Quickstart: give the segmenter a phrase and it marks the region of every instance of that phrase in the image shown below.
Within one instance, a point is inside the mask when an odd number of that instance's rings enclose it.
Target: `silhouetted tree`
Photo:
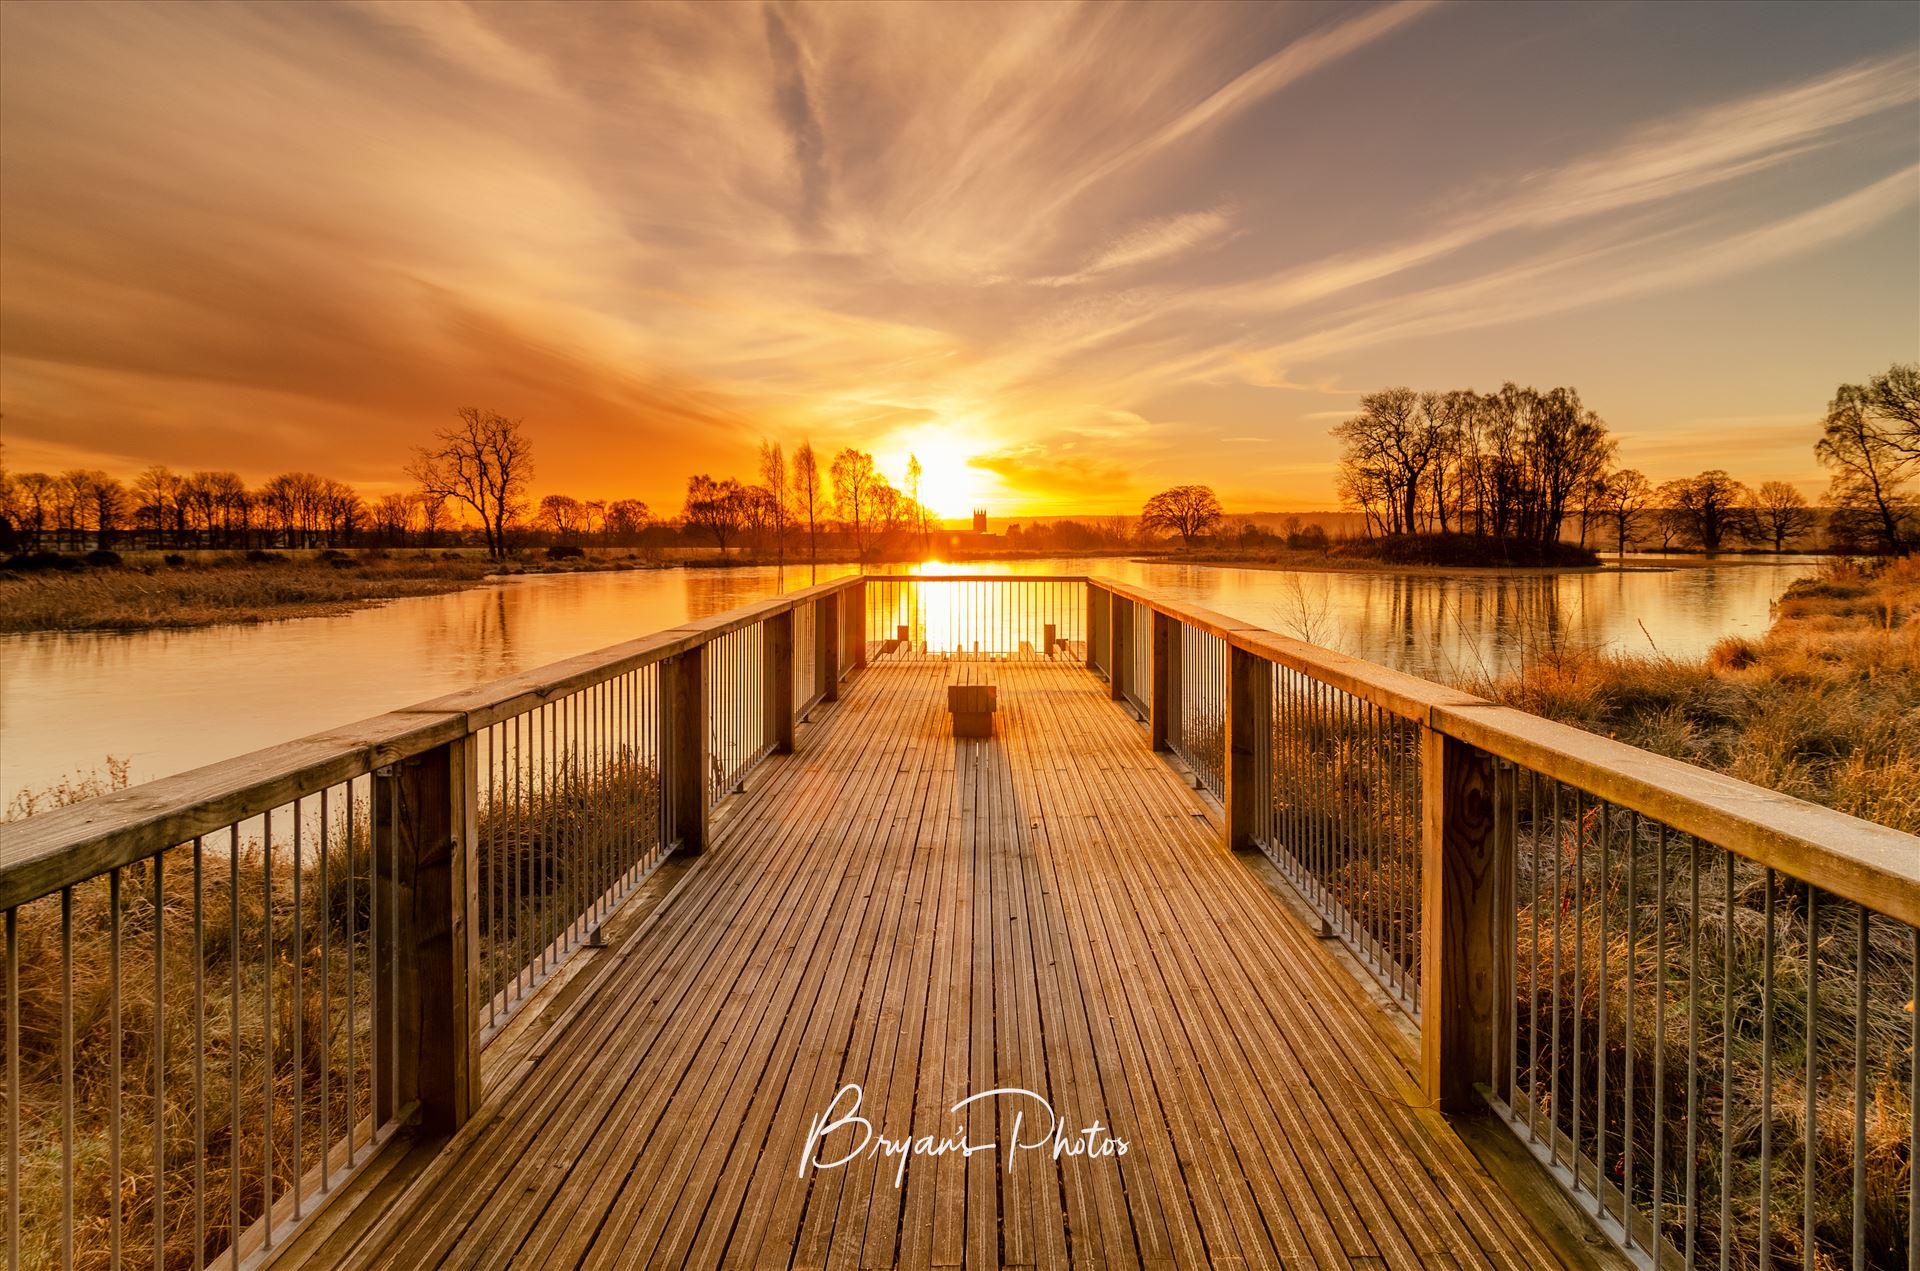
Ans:
[[[683,512],[687,527],[709,534],[724,555],[731,541],[738,536],[744,525],[747,508],[747,492],[740,482],[733,478],[717,481],[704,473],[689,477],[687,494]]]
[[[1177,533],[1189,550],[1198,538],[1208,532],[1225,514],[1212,488],[1202,485],[1189,484],[1170,488],[1151,497],[1144,506],[1139,522],[1142,529],[1148,532]]]
[[[1709,470],[1694,477],[1677,479],[1661,486],[1657,496],[1664,509],[1672,518],[1678,534],[1710,553],[1719,551],[1726,536],[1736,529],[1740,507],[1748,497],[1746,488],[1722,470]]]
[[[1617,554],[1624,554],[1632,536],[1635,525],[1652,500],[1653,491],[1645,475],[1635,469],[1621,469],[1610,474],[1599,483],[1595,496],[1595,507],[1611,522],[1615,533]]]
[[[406,469],[424,493],[465,504],[479,517],[489,554],[496,558],[506,555],[508,529],[524,512],[526,492],[534,471],[531,444],[524,434],[521,421],[470,406],[457,412],[457,423],[436,432],[433,445],[416,450],[414,462]]]
[[[1805,497],[1791,484],[1778,480],[1764,482],[1753,491],[1744,510],[1751,523],[1748,533],[1755,542],[1771,542],[1774,552],[1783,551],[1787,541],[1798,537],[1813,528],[1815,516]]]
[[[642,501],[631,499],[620,499],[609,503],[605,524],[608,537],[620,539],[624,545],[632,546],[637,544],[649,525],[651,520],[648,506]]]
[[[818,507],[821,495],[821,481],[817,459],[809,441],[803,441],[793,456],[791,482],[796,516],[804,515],[807,527],[810,565],[817,566]]]
[[[883,480],[876,471],[872,454],[848,446],[834,457],[831,469],[835,512],[854,542],[856,553],[861,560],[867,559],[873,535],[874,492],[877,483]]]
[[[1905,556],[1919,537],[1915,509],[1906,487],[1920,461],[1920,369],[1910,365],[1898,365],[1864,385],[1841,384],[1827,410],[1822,437],[1814,449],[1821,462],[1834,470],[1827,499],[1833,509],[1828,530],[1837,543]]]

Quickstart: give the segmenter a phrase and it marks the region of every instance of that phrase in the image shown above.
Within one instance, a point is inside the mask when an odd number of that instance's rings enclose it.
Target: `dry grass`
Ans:
[[[80,572],[51,571],[24,575],[0,575],[0,633],[96,630],[127,631],[256,622],[328,614],[395,598],[439,594],[476,585],[496,569],[483,559],[413,556],[392,559],[358,558],[344,568],[316,559],[256,563],[234,556],[196,565],[90,569]]]
[[[1507,703],[1907,831],[1920,827],[1920,562],[1873,567],[1835,561],[1785,594],[1764,638],[1724,638],[1699,663],[1547,649],[1530,658],[1523,673],[1483,688]],[[1775,1158],[1767,1230],[1773,1259],[1800,1264],[1804,1258],[1808,948],[1805,888],[1779,875],[1771,882],[1775,927],[1772,1119],[1761,1119],[1767,873],[1735,860],[1731,899],[1726,893],[1724,853],[1705,851],[1698,958],[1688,963],[1700,1001],[1701,1234],[1705,1255],[1719,1259],[1719,1195],[1730,1195],[1729,1265],[1760,1267],[1759,1162],[1763,1128],[1771,1128]],[[1537,888],[1543,909],[1521,912],[1521,947],[1559,927],[1563,966],[1557,1031],[1549,1000],[1552,982],[1521,968],[1520,1027],[1541,1029],[1540,1091],[1558,1083],[1562,1132],[1570,1130],[1568,1095],[1598,1088],[1603,1063],[1614,1098],[1604,1170],[1615,1187],[1624,1184],[1622,1093],[1633,1054],[1638,1204],[1649,1204],[1656,1034],[1649,995],[1667,985],[1666,1062],[1684,1066],[1691,1045],[1685,1008],[1686,965],[1656,973],[1651,904],[1660,873],[1654,849],[1643,841],[1629,870],[1618,847],[1630,828],[1588,809],[1582,818],[1540,823],[1522,845],[1522,894]],[[1855,988],[1863,971],[1867,986],[1866,1267],[1904,1267],[1908,1234],[1913,933],[1890,922],[1872,919],[1865,969],[1856,965],[1857,910],[1829,900],[1821,909],[1819,1019],[1815,1042],[1815,1267],[1851,1266]],[[1689,938],[1691,858],[1668,862],[1669,956]],[[1671,1169],[1686,1131],[1685,1090],[1670,1067],[1663,1110]],[[1624,986],[1629,965],[1643,994],[1630,1041],[1625,1026]],[[1610,970],[1608,1044],[1597,1051],[1603,965]],[[1588,1040],[1578,1071],[1570,1061],[1575,1020]],[[1733,1154],[1723,1171],[1718,1137],[1729,1120]],[[1616,849],[1604,875],[1596,862],[1603,833]],[[1670,1194],[1663,1220],[1671,1237],[1683,1230]],[[1571,878],[1584,870],[1586,899],[1574,904]],[[1561,1063],[1550,1069],[1547,1038],[1558,1032]],[[1535,878],[1529,848],[1537,842],[1547,873]],[[1638,914],[1640,941],[1628,949],[1629,914]],[[1577,943],[1581,991],[1570,994]]]
[[[164,853],[162,899],[156,909],[151,861],[123,869],[119,896],[117,1013],[112,884],[103,876],[73,889],[69,922],[56,895],[20,907],[13,935],[19,975],[22,1267],[62,1266],[65,1157],[71,1152],[74,1266],[104,1269],[117,1242],[125,1265],[152,1266],[157,1232],[167,1268],[194,1268],[255,1227],[264,1210],[269,1176],[279,1218],[298,1178],[310,1200],[326,1137],[338,1145],[352,1119],[364,1153],[372,1111],[371,863],[365,797],[350,819],[336,787],[323,840],[314,799],[306,804],[306,848],[295,870],[288,827],[276,819],[271,857],[244,825],[237,856],[219,839],[205,844],[197,906],[191,845]],[[497,796],[481,813],[480,939],[488,981],[506,980],[620,870],[610,835],[588,836],[589,822],[614,810],[634,816],[634,853],[650,850],[659,789],[654,771],[622,754],[604,764],[605,776],[571,778],[575,766],[561,759],[542,788],[520,787],[512,804]],[[10,816],[28,815],[125,785],[125,765],[16,800]],[[155,1107],[164,1127],[159,1214],[156,1225]],[[154,1098],[155,1050],[163,1054],[161,1098]],[[73,1063],[62,1063],[70,1015]]]
[[[1524,672],[1479,688],[1505,703],[1910,832],[1920,832],[1920,620],[1920,562],[1904,561],[1876,570],[1834,561],[1815,578],[1793,586],[1776,606],[1776,623],[1760,640],[1727,637],[1699,662],[1545,648],[1529,659]]]

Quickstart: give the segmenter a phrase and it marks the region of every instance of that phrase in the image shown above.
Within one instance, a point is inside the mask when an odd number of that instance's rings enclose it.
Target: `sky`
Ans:
[[[1658,481],[1711,467],[1823,489],[1811,448],[1833,388],[1920,356],[1920,8],[1912,5],[1375,5],[644,5],[552,4],[0,5],[0,462],[13,471],[86,467],[321,471],[375,492],[403,488],[408,452],[469,404],[522,418],[536,448],[536,490],[679,506],[689,472],[751,477],[760,441],[869,449],[894,478],[917,453],[939,515],[1126,513],[1163,485],[1204,481],[1235,511],[1333,508],[1334,425],[1371,389],[1574,385],[1617,434],[1620,460]]]

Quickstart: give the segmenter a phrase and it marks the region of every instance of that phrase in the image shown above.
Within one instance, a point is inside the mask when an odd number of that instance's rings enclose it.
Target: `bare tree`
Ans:
[[[134,482],[134,496],[138,503],[137,514],[152,532],[156,541],[164,544],[166,534],[178,524],[178,496],[182,480],[169,469],[161,465],[150,466]]]
[[[1599,483],[1595,497],[1595,507],[1611,522],[1615,533],[1617,554],[1623,555],[1631,540],[1636,523],[1648,507],[1653,497],[1652,487],[1643,473],[1633,469],[1621,469],[1610,474]]]
[[[128,495],[122,483],[103,471],[95,471],[89,492],[92,503],[92,518],[97,544],[103,548],[110,547],[113,535],[124,525],[127,513]]]
[[[1416,518],[1429,469],[1441,458],[1446,438],[1427,412],[1427,397],[1410,388],[1397,387],[1363,395],[1358,413],[1332,430],[1345,446],[1341,467],[1353,470],[1343,488],[1363,493],[1368,503],[1379,502],[1381,518],[1390,533],[1411,533],[1416,531]]]
[[[705,474],[690,476],[683,513],[687,526],[709,534],[724,556],[730,542],[741,533],[746,517],[747,490],[734,478],[717,481]]]
[[[790,523],[787,463],[781,446],[763,439],[759,454],[761,479],[768,496],[766,511],[769,522],[769,529],[775,541],[777,565],[784,566],[784,550],[788,527]]]
[[[607,510],[605,524],[609,537],[621,539],[625,545],[636,546],[651,521],[649,508],[644,502],[632,499],[622,499],[611,502]]]
[[[867,556],[873,529],[873,491],[879,478],[871,454],[848,446],[834,457],[831,469],[835,513],[852,537],[858,557],[864,561]]]
[[[796,517],[804,513],[808,535],[810,568],[817,568],[817,550],[818,508],[820,500],[821,482],[817,459],[809,441],[803,441],[793,456],[791,482]]]
[[[1798,537],[1812,528],[1816,518],[1806,498],[1791,484],[1778,480],[1764,482],[1751,493],[1744,511],[1752,524],[1750,534],[1755,541],[1770,542],[1775,552],[1783,552],[1787,541]]]
[[[1916,409],[1909,394],[1918,391],[1912,383],[1920,377],[1913,367],[1898,366],[1866,385],[1841,384],[1828,408],[1821,440],[1815,446],[1816,457],[1834,471],[1827,500],[1834,510],[1828,528],[1836,541],[1869,547],[1898,556],[1908,555],[1918,537],[1915,509],[1905,487],[1920,462],[1920,445],[1911,416]]]
[[[544,496],[538,505],[535,517],[535,524],[552,534],[556,542],[568,543],[584,530],[585,507],[580,501],[570,496],[555,493]]]
[[[20,473],[15,479],[18,513],[17,528],[26,536],[29,550],[39,550],[49,524],[54,518],[53,512],[57,482],[55,477],[45,472]]]
[[[465,504],[479,517],[489,554],[498,559],[506,554],[509,530],[525,509],[527,489],[533,474],[532,448],[519,420],[468,406],[457,413],[458,422],[435,433],[434,445],[418,449],[407,471],[425,493]]]
[[[1223,518],[1224,513],[1218,498],[1209,486],[1188,484],[1174,487],[1152,496],[1144,506],[1139,523],[1144,532],[1178,533],[1185,547],[1191,550],[1196,540]]]
[[[925,553],[929,540],[929,513],[919,497],[924,470],[916,454],[910,454],[905,474],[905,494],[916,525],[916,529],[921,541],[921,551]]]
[[[1661,486],[1657,498],[1670,515],[1682,536],[1696,543],[1708,554],[1719,551],[1726,536],[1736,528],[1740,506],[1748,498],[1747,489],[1723,470],[1710,470],[1693,477],[1674,480]]]

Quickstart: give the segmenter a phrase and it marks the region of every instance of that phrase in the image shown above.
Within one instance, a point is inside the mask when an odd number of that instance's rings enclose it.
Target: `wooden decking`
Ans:
[[[886,660],[854,678],[843,700],[752,776],[705,854],[648,921],[600,958],[599,976],[490,1095],[487,1106],[395,1200],[368,1205],[324,1243],[324,1260],[360,1267],[822,1267],[1039,1266],[1530,1267],[1559,1265],[1517,1209],[1436,1114],[1422,1108],[1392,1025],[1354,992],[1328,948],[1309,936],[1255,866],[1224,853],[1206,808],[1083,669],[1035,660],[994,664],[1000,699],[994,739],[952,739],[941,663]],[[1006,1143],[1016,1109],[1032,1143],[1039,1104],[1010,1095],[950,1113],[965,1095],[1013,1086],[1044,1094],[1074,1134],[1094,1121],[1130,1145],[1124,1157],[1054,1159],[1047,1150],[911,1158],[898,1188],[891,1159],[801,1171],[810,1124],[850,1082],[879,1133]],[[850,1129],[822,1144],[823,1158],[846,1151]]]

